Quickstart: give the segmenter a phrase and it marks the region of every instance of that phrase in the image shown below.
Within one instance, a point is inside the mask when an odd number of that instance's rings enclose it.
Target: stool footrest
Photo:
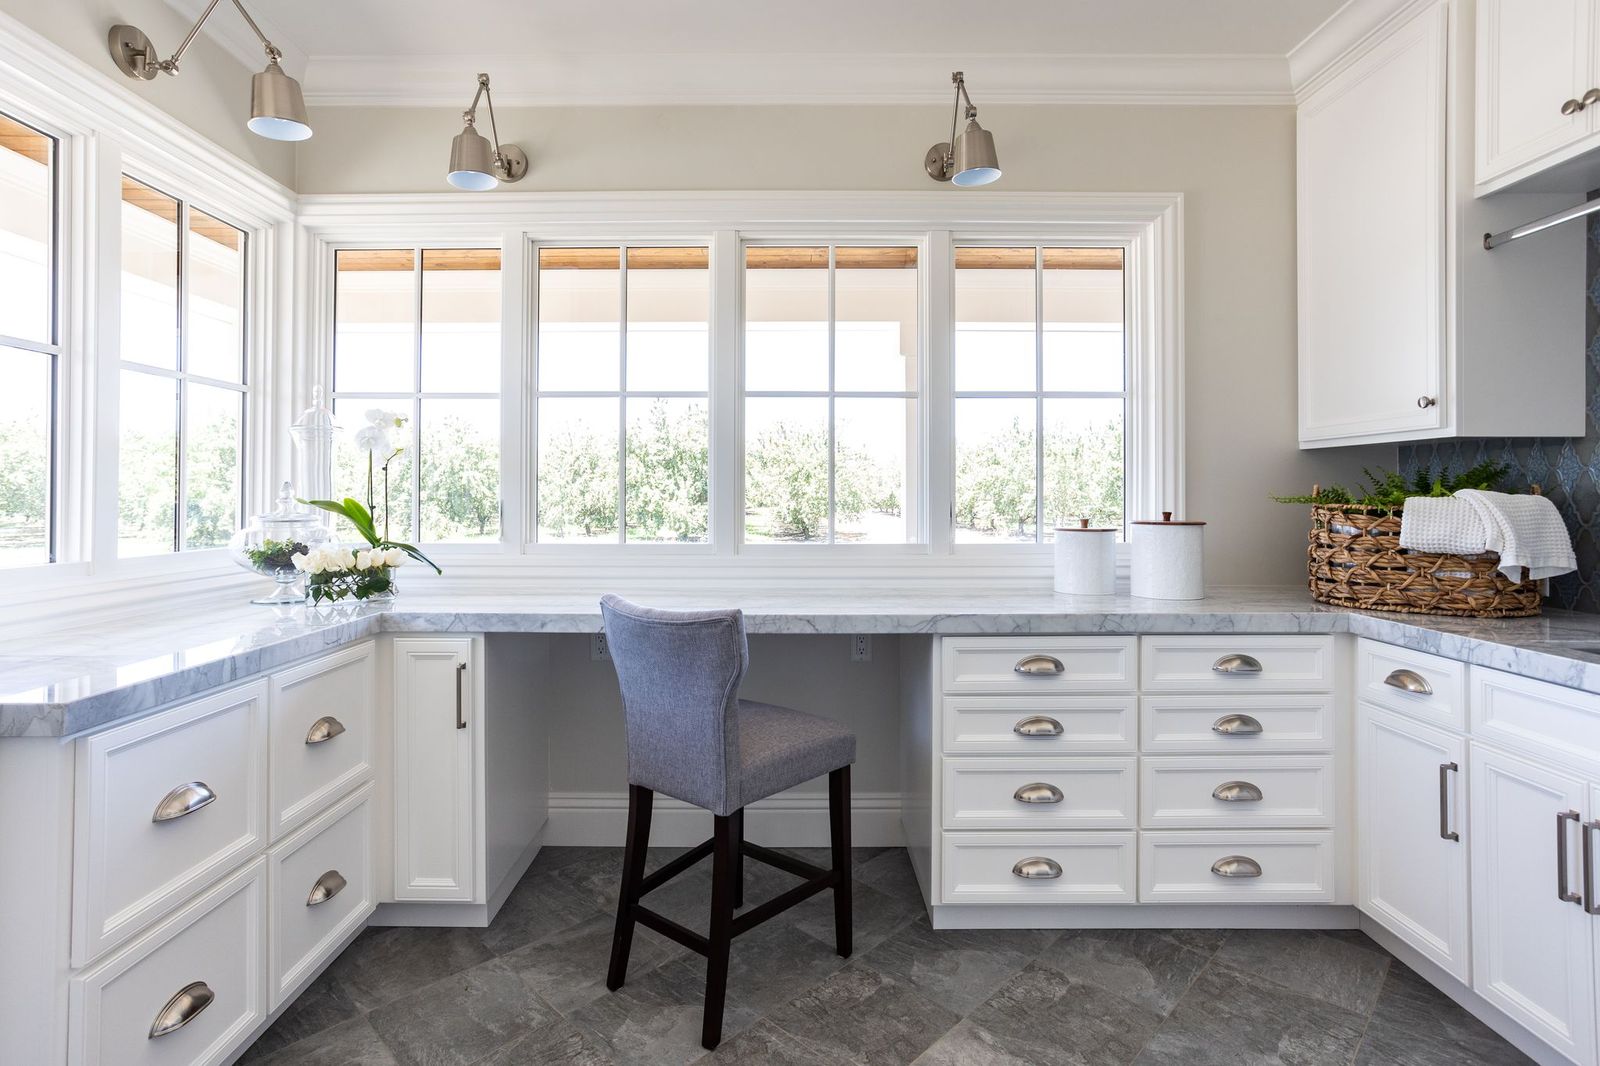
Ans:
[[[766,847],[746,841],[742,849],[744,854],[765,864],[799,877],[810,879],[831,872],[826,869]]]
[[[713,852],[714,840],[708,840],[665,864],[660,868],[644,877],[640,885],[640,896],[647,894],[669,880],[693,866]]]
[[[838,878],[833,871],[821,871],[819,875],[733,918],[731,933],[736,937],[810,897],[837,884]]]
[[[703,956],[709,956],[710,943],[708,938],[666,917],[639,904],[634,904],[631,909],[631,915],[635,921],[677,942]]]

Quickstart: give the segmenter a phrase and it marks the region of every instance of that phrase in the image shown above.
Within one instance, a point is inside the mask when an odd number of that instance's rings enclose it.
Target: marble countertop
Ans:
[[[1600,616],[1553,610],[1531,619],[1487,620],[1356,612],[1315,603],[1302,587],[1215,588],[1201,601],[1157,601],[1128,596],[1076,597],[1039,592],[817,590],[755,593],[744,587],[646,596],[655,607],[740,606],[751,633],[827,634],[1350,633],[1600,694]],[[407,596],[392,608],[333,620],[309,617],[304,608],[271,608],[232,603],[8,638],[0,655],[0,736],[68,736],[89,731],[379,632],[590,633],[601,628],[597,597],[584,594],[524,596]]]

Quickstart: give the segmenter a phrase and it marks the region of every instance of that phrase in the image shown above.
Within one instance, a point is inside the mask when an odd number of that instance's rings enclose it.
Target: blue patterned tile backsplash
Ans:
[[[1590,225],[1587,258],[1588,283],[1586,388],[1588,399],[1585,437],[1578,439],[1552,438],[1516,438],[1462,439],[1400,447],[1398,467],[1409,478],[1420,468],[1460,471],[1484,460],[1497,460],[1509,468],[1505,491],[1523,491],[1535,484],[1557,505],[1571,533],[1579,567],[1576,572],[1551,580],[1550,601],[1555,606],[1600,614],[1600,219]]]

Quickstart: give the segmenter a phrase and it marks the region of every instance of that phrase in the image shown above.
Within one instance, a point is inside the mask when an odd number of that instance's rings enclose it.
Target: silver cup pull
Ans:
[[[1013,728],[1013,733],[1026,737],[1050,737],[1063,735],[1064,731],[1062,724],[1058,720],[1047,716],[1037,715],[1025,718],[1017,722]]]
[[[1259,660],[1249,655],[1243,653],[1226,655],[1216,660],[1212,665],[1212,671],[1219,674],[1240,675],[1260,675],[1264,670]]]
[[[311,907],[325,903],[337,896],[347,885],[347,879],[335,869],[324,872],[314,883],[306,899],[306,906]]]
[[[1263,792],[1258,786],[1247,781],[1234,780],[1225,782],[1215,787],[1212,792],[1213,798],[1226,802],[1260,802],[1263,798]]]
[[[1043,857],[1030,857],[1018,861],[1013,867],[1012,872],[1016,877],[1024,879],[1056,879],[1062,876],[1062,868],[1056,861]]]
[[[1226,736],[1243,736],[1258,735],[1264,732],[1262,724],[1255,718],[1249,715],[1236,713],[1226,715],[1216,720],[1211,728],[1214,733]]]
[[[1048,783],[1036,782],[1019,787],[1014,793],[1014,799],[1025,804],[1057,804],[1062,802],[1064,797],[1060,789]]]
[[[174,788],[160,801],[154,811],[152,818],[152,822],[162,822],[178,819],[198,811],[216,800],[216,795],[210,787],[201,781],[193,781]]]
[[[171,997],[155,1018],[148,1034],[149,1040],[167,1035],[180,1029],[200,1015],[214,1000],[215,994],[204,981],[196,981],[186,986]]]
[[[1416,695],[1430,695],[1434,692],[1426,679],[1419,674],[1408,669],[1398,669],[1389,673],[1384,680],[1384,684]]]
[[[316,720],[308,730],[305,740],[306,745],[314,745],[323,743],[345,733],[346,729],[338,719],[332,716],[323,716]]]
[[[1021,675],[1030,676],[1045,676],[1058,675],[1065,672],[1064,664],[1057,657],[1041,654],[1036,654],[1023,657],[1014,664],[1014,672]]]
[[[1211,867],[1211,872],[1219,877],[1230,878],[1257,878],[1262,876],[1262,867],[1257,861],[1247,856],[1239,855],[1230,855],[1216,860]]]

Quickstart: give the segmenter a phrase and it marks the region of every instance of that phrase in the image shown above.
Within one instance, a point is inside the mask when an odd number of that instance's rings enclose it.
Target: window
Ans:
[[[706,247],[540,247],[538,254],[538,323],[536,341],[537,535],[540,542],[705,542],[709,540],[709,253]]]
[[[223,546],[241,521],[243,495],[243,429],[246,392],[246,234],[240,229],[136,179],[123,176],[121,212],[121,374],[118,497],[118,551],[126,557]]]
[[[0,115],[0,378],[6,385],[0,392],[0,568],[53,562],[54,401],[60,352],[56,310],[56,141],[51,137]]]
[[[500,254],[498,249],[346,249],[336,252],[334,328],[334,413],[342,431],[335,451],[334,494],[367,498],[367,456],[356,448],[354,438],[372,410],[391,411],[406,419],[405,447],[389,466],[388,484],[374,484],[378,523],[395,539],[434,542],[498,541],[500,534],[500,415],[501,329]]]
[[[920,540],[921,427],[918,411],[920,377],[918,248],[912,247],[851,247],[822,245],[799,247],[747,246],[744,263],[744,384],[745,538],[746,542],[905,543]]]
[[[955,249],[954,294],[955,540],[985,542],[1051,540],[1054,526],[1079,518],[1120,529],[1124,526],[1124,432],[1127,372],[1123,331],[1124,298],[1122,250],[1102,248],[962,246]]]

